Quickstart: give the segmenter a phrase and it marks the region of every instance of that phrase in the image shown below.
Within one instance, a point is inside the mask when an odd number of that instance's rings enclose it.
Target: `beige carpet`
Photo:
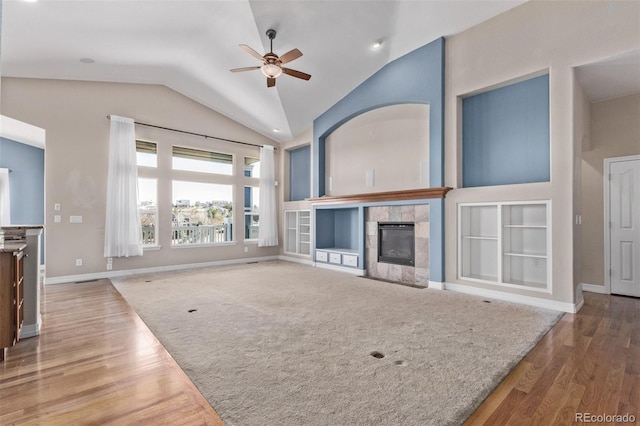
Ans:
[[[260,263],[139,276],[113,280],[116,286],[229,426],[274,425],[424,425],[460,424],[562,315],[558,312],[442,291],[413,288],[357,277],[344,273],[286,262],[275,261]],[[371,355],[377,352],[385,356],[380,359]]]

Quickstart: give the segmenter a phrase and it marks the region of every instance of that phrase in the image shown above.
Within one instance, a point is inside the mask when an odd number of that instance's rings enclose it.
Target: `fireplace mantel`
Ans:
[[[399,201],[425,199],[440,198],[444,198],[447,192],[451,190],[451,187],[437,187],[433,188],[426,188],[394,191],[356,194],[337,196],[326,196],[307,199],[314,204],[342,204],[378,202],[389,201]]]

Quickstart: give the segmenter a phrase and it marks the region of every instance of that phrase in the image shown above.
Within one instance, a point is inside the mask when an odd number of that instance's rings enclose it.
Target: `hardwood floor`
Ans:
[[[43,295],[43,325],[40,337],[26,339],[8,350],[6,361],[0,365],[0,425],[27,424],[45,425],[110,424],[224,425],[222,421],[186,376],[107,279],[94,282],[46,286]],[[640,424],[640,299],[585,293],[585,305],[577,315],[566,314],[556,325],[468,419],[465,425],[551,425],[574,424],[576,413],[634,415],[636,424]]]
[[[566,314],[468,419],[465,425],[563,425],[588,423],[576,418],[582,413],[582,420],[586,420],[587,412],[591,415],[627,416],[628,422],[624,418],[590,422],[598,425],[609,424],[640,424],[640,299],[589,293],[585,293],[585,304],[578,314]]]
[[[5,362],[0,365],[0,425],[26,424],[47,425],[127,424],[224,425],[216,413],[157,340],[107,279],[89,283],[45,286],[43,294],[43,324],[40,336],[23,340],[8,350]]]

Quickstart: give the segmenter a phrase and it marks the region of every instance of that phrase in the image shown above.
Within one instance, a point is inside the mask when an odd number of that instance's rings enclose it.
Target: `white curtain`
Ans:
[[[141,223],[138,211],[137,164],[134,119],[111,115],[109,150],[109,161],[107,183],[107,194],[104,257],[121,257],[138,256],[143,254]]]
[[[258,247],[278,246],[278,241],[276,195],[274,148],[271,146],[265,146],[260,148],[260,191]]]
[[[10,197],[9,174],[9,169],[4,168],[0,168],[0,226],[6,226],[11,224],[10,215]]]

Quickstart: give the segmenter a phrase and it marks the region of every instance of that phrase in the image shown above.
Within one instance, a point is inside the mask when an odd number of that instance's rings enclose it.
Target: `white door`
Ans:
[[[609,171],[610,175],[609,187],[610,201],[609,217],[610,221],[610,271],[611,292],[617,294],[640,297],[640,159],[635,156],[631,159],[611,162]]]

